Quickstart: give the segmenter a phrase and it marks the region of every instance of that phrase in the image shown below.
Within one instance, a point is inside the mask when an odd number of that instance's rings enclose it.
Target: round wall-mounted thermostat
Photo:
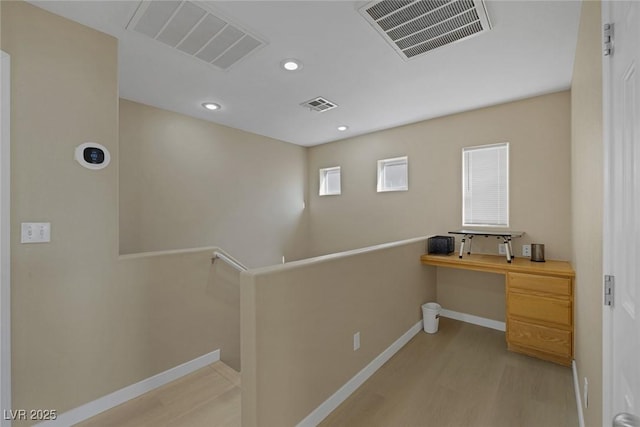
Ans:
[[[100,144],[92,142],[86,142],[76,147],[75,152],[75,158],[83,167],[94,170],[104,169],[110,162],[110,154],[106,147]]]

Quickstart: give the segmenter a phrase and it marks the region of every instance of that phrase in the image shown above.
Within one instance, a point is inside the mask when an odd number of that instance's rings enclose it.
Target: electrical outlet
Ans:
[[[506,255],[505,244],[503,243],[499,244],[498,245],[498,253],[501,255]]]
[[[531,255],[531,245],[527,244],[523,245],[522,246],[522,256],[526,257],[530,257]]]
[[[359,349],[360,347],[360,332],[356,332],[353,336],[353,350],[355,351]]]
[[[583,395],[584,405],[585,409],[588,408],[588,382],[587,377],[584,377]]]

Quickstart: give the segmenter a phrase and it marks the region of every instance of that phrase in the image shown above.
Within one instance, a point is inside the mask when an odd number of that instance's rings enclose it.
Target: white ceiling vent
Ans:
[[[300,104],[301,105],[312,110],[320,112],[324,112],[337,107],[337,104],[322,97],[317,97]]]
[[[211,64],[221,69],[226,70],[255,50],[266,43],[255,36],[213,13],[206,4],[186,1],[143,0],[127,26],[128,29],[145,35],[207,63]]]
[[[360,9],[360,12],[370,23],[405,60],[410,59],[446,45],[468,38],[489,30],[491,26],[483,0],[383,0],[370,3]]]

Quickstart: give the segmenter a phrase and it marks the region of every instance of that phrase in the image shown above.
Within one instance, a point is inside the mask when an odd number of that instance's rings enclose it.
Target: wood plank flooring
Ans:
[[[326,427],[346,426],[351,427],[431,427],[549,427],[578,426],[578,421],[571,369],[507,351],[504,333],[441,317],[439,332],[432,335],[421,332],[415,337],[351,396],[319,425]]]
[[[240,427],[240,374],[221,362],[216,362],[193,373],[114,408],[76,425],[80,427],[157,427],[164,426],[197,427]]]
[[[324,427],[550,427],[578,426],[576,407],[571,369],[507,351],[503,333],[441,317],[439,332],[432,335],[421,332],[416,336],[351,396],[320,424]],[[220,361],[77,425],[83,427],[143,427],[169,426],[192,427],[240,427],[240,375]]]

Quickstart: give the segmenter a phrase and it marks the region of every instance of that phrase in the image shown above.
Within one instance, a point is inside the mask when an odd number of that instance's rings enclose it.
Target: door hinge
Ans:
[[[614,293],[615,277],[612,275],[604,275],[604,305],[613,306],[614,298]]]
[[[604,56],[613,56],[613,47],[614,27],[614,23],[606,23],[603,27],[603,46],[604,44],[603,52]]]

